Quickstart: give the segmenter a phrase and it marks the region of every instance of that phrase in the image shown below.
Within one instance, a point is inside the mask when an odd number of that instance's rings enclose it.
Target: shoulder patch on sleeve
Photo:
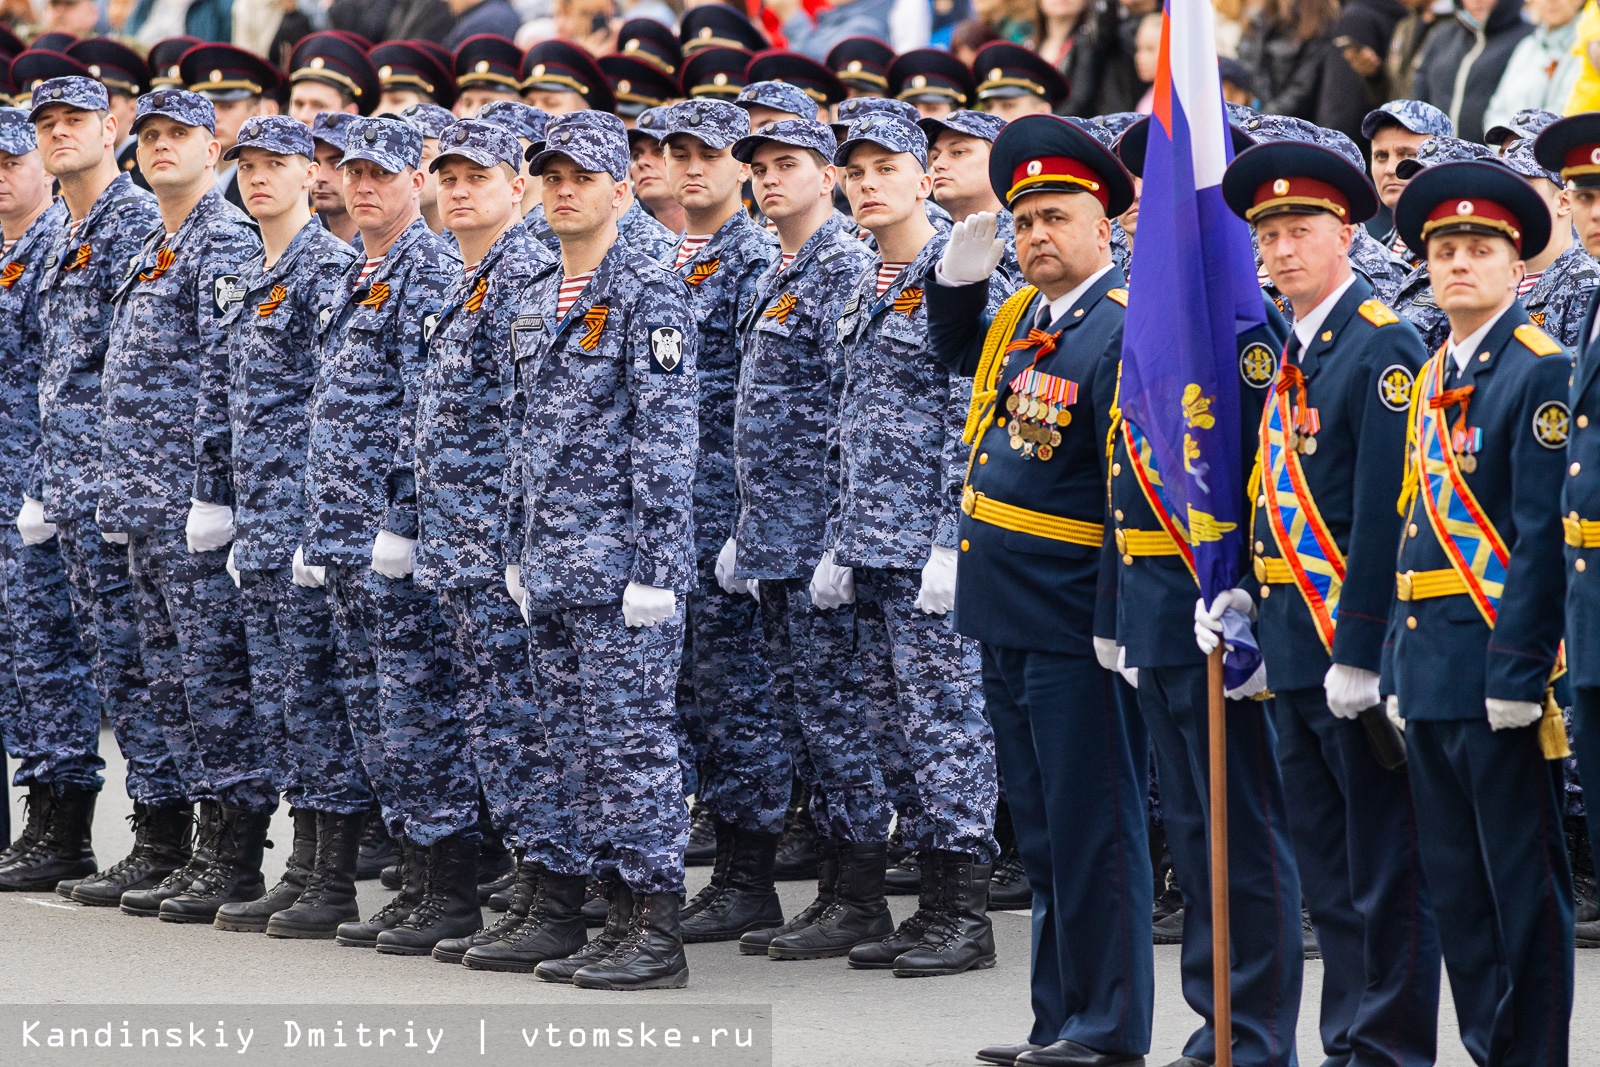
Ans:
[[[1383,302],[1374,298],[1365,301],[1358,307],[1358,313],[1371,324],[1378,327],[1394,324],[1400,321],[1399,316]]]
[[[1547,401],[1538,408],[1533,416],[1532,428],[1536,441],[1546,449],[1557,450],[1566,446],[1570,430],[1570,411],[1565,403],[1558,401]]]
[[[1128,299],[1128,289],[1121,287],[1116,287],[1107,291],[1106,297],[1125,308],[1127,307]]]
[[[1248,345],[1240,354],[1239,363],[1241,376],[1246,383],[1253,388],[1262,389],[1270,385],[1277,370],[1277,355],[1264,343],[1257,341]]]
[[[677,327],[663,325],[652,327],[649,334],[651,349],[651,371],[655,373],[672,374],[681,372],[683,360],[683,334]]]
[[[1409,409],[1414,380],[1412,371],[1402,364],[1396,363],[1388,366],[1379,374],[1377,387],[1379,399],[1386,409],[1396,412],[1401,412]]]
[[[1539,327],[1529,323],[1518,326],[1514,331],[1514,337],[1537,356],[1541,357],[1561,353],[1562,347]]]

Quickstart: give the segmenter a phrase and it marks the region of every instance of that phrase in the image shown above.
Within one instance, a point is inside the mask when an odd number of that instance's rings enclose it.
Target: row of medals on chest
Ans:
[[[1010,448],[1021,452],[1024,459],[1035,457],[1045,462],[1052,458],[1054,449],[1061,444],[1062,436],[1057,427],[1066,427],[1072,420],[1071,411],[1064,405],[1059,405],[1038,397],[1023,396],[1013,393],[1007,397],[1005,407],[1012,417],[1007,421]]]

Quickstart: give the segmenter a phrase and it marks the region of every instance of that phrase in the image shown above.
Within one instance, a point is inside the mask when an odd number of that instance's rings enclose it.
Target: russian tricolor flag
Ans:
[[[1126,415],[1151,443],[1169,508],[1189,529],[1200,588],[1207,602],[1237,581],[1244,527],[1239,448],[1238,334],[1267,321],[1247,226],[1224,204],[1220,182],[1233,153],[1220,90],[1211,0],[1166,0],[1159,63],[1145,161],[1124,336],[1121,405]]]

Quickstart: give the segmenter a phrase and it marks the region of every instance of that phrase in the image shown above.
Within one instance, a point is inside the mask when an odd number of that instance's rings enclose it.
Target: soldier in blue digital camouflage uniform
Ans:
[[[316,178],[311,131],[286,116],[260,116],[245,121],[228,156],[238,161],[239,189],[262,232],[263,254],[238,265],[240,299],[229,308],[219,325],[229,345],[226,393],[202,392],[197,418],[198,453],[208,468],[230,470],[235,532],[228,559],[241,594],[249,646],[252,697],[280,765],[279,776],[295,825],[292,851],[282,880],[259,900],[222,904],[213,923],[221,930],[266,931],[274,936],[332,937],[338,921],[354,917],[353,859],[371,794],[345,709],[328,591],[294,583],[292,560],[306,521],[303,494],[309,397],[317,375],[315,332],[321,312],[330,306],[356,254],[312,217],[306,192]]]
[[[1534,155],[1534,140],[1523,136],[1501,152],[1502,163],[1526,179],[1545,200],[1554,220],[1550,242],[1543,250],[1526,258],[1526,271],[1519,287],[1519,298],[1531,321],[1566,347],[1576,349],[1580,343],[1580,329],[1591,300],[1600,283],[1600,265],[1574,236],[1571,196],[1557,170],[1546,168]]]
[[[349,717],[387,828],[402,841],[401,888],[397,896],[365,922],[347,922],[337,928],[338,943],[404,954],[427,954],[432,924],[462,916],[462,894],[476,894],[478,780],[468,752],[465,728],[453,700],[448,645],[436,597],[412,580],[418,521],[411,432],[429,337],[460,267],[454,252],[419,216],[421,133],[402,119],[356,118],[348,127],[341,170],[344,192],[360,233],[365,261],[351,265],[331,305],[319,314],[320,364],[312,398],[305,484],[306,537],[296,562],[302,581],[330,585],[340,643],[370,652],[372,678],[345,678],[363,691],[359,700],[346,696]],[[372,747],[381,754],[376,762],[364,756]]]
[[[817,105],[802,88],[784,81],[762,80],[749,83],[741,89],[734,103],[749,113],[749,125],[752,130],[767,123],[787,119],[815,120]]]
[[[758,604],[731,582],[736,546],[732,537],[736,495],[732,435],[741,353],[740,321],[754,300],[757,281],[777,256],[776,241],[743,210],[740,193],[748,170],[729,150],[750,128],[746,111],[724,100],[689,100],[669,107],[662,131],[668,185],[685,212],[688,230],[671,263],[688,288],[700,339],[697,355],[699,454],[695,477],[696,587],[688,596],[680,705],[697,773],[696,798],[714,820],[719,864],[709,891],[684,907],[684,937],[694,941],[733,939],[750,929],[781,923],[781,910],[769,879],[790,793],[791,765],[770,700],[771,670],[765,658]],[[732,865],[753,894],[765,896],[736,922],[721,910],[702,919],[698,913],[724,888]]]
[[[1406,775],[1374,752],[1362,713],[1386,730],[1377,695],[1384,625],[1394,588],[1390,559],[1401,523],[1392,503],[1399,492],[1409,390],[1425,354],[1415,333],[1349,265],[1344,243],[1377,208],[1377,197],[1356,159],[1305,144],[1282,142],[1253,148],[1233,161],[1221,187],[1230,209],[1254,225],[1267,271],[1283,278],[1298,319],[1285,349],[1241,353],[1247,434],[1243,456],[1259,465],[1248,484],[1254,561],[1243,589],[1226,593],[1237,610],[1259,614],[1258,632],[1268,685],[1276,694],[1277,754],[1303,892],[1324,962],[1321,1035],[1325,1056],[1334,1061],[1374,1060],[1421,1066],[1434,1062],[1439,978],[1437,936],[1422,875],[1416,826]],[[1208,617],[1205,642],[1196,653],[1216,647]],[[1302,524],[1320,533],[1296,540]],[[1230,714],[1230,743],[1241,720]],[[1241,842],[1236,857],[1253,852]]]
[[[1008,293],[1023,284],[1017,263],[1015,235],[1010,214],[995,196],[988,180],[988,162],[993,141],[1006,123],[988,112],[957,110],[941,118],[923,118],[918,123],[929,142],[929,172],[933,179],[933,198],[956,222],[982,210],[995,214],[999,239],[1003,241],[1006,251],[1000,265]]]
[[[166,734],[188,797],[201,804],[203,837],[189,866],[148,890],[125,893],[120,905],[127,914],[160,915],[168,921],[211,923],[221,902],[255,899],[263,890],[260,866],[269,820],[278,803],[277,761],[252,702],[241,598],[225,568],[233,527],[230,458],[197,448],[197,409],[205,403],[226,409],[227,353],[222,319],[241,298],[237,272],[261,247],[251,222],[215,189],[215,113],[210,101],[186,90],[164,89],[140,97],[134,124],[143,172],[156,195],[164,223],[149,233],[116,292],[103,378],[104,414],[99,520],[102,530],[125,532],[151,709]]]
[[[811,788],[820,855],[817,898],[788,922],[750,931],[740,939],[740,953],[765,956],[772,939],[809,926],[835,898],[841,848],[885,841],[892,814],[855,677],[855,605],[818,610],[807,588],[822,550],[826,520],[833,501],[829,453],[845,369],[836,324],[854,281],[873,259],[854,235],[854,224],[832,209],[836,142],[827,125],[790,118],[764,125],[734,145],[735,157],[751,165],[756,199],[779,233],[781,258],[761,275],[740,326],[744,341],[733,428],[733,455],[738,493],[732,530],[735,553],[729,585],[746,584],[759,599],[767,659],[774,672],[771,708],[781,722],[801,780]],[[754,909],[757,886],[744,869],[729,869],[730,888],[705,906],[702,923]]]
[[[1130,210],[1112,221],[1111,250],[1114,262],[1127,277],[1131,260],[1134,231],[1126,227],[1137,225],[1139,181],[1135,181],[1135,200]],[[1114,152],[1124,132],[1146,118],[1137,112],[1119,112],[1095,117],[1088,126],[1088,131],[1105,147]]]
[[[436,593],[454,654],[456,703],[467,730],[494,826],[525,851],[516,879],[524,899],[496,926],[463,940],[435,926],[434,958],[454,963],[470,949],[482,949],[472,966],[529,971],[544,959],[568,955],[583,943],[583,877],[546,874],[554,867],[571,867],[576,857],[562,850],[563,772],[553,764],[533,694],[526,624],[510,591],[517,589],[512,519],[502,504],[501,489],[510,454],[513,348],[516,326],[553,281],[559,262],[522,224],[524,150],[517,135],[495,122],[491,110],[516,108],[544,117],[525,105],[497,101],[443,131],[432,167],[439,175],[441,216],[461,243],[465,263],[431,337],[419,396],[415,438],[419,525],[416,580]],[[470,896],[461,903],[475,913],[476,901]]]
[[[426,170],[428,164],[439,151],[438,138],[443,129],[455,121],[455,115],[437,104],[418,103],[407,106],[398,116],[419,130],[423,137],[422,163],[427,176],[421,195],[420,202],[423,217],[432,231],[450,240],[449,231],[441,219],[437,201],[437,187],[433,172]]]
[[[37,469],[45,519],[55,524],[69,584],[74,618],[94,657],[97,689],[128,765],[128,790],[134,801],[135,843],[128,857],[68,890],[81,903],[116,907],[124,890],[153,886],[188,859],[189,810],[173,756],[151,710],[140,653],[134,599],[128,573],[125,537],[109,544],[94,521],[101,480],[102,369],[111,314],[111,297],[145,236],[159,219],[154,199],[119,172],[112,149],[118,137],[103,86],[82,77],[42,82],[33,92],[32,118],[47,168],[58,181],[70,218],[51,236],[40,268],[38,316],[44,344],[38,397],[41,433]]]
[[[53,889],[58,881],[93,873],[96,864],[91,845],[92,816],[105,764],[97,753],[101,705],[93,683],[91,646],[81,640],[73,618],[61,547],[54,525],[45,522],[36,467],[39,432],[38,386],[43,353],[37,280],[44,259],[67,218],[66,205],[50,198],[50,178],[42,169],[35,133],[25,111],[7,107],[0,111],[0,215],[9,247],[0,266],[0,349],[9,354],[0,371],[0,498],[15,522],[0,532],[0,590],[5,602],[0,624],[0,664],[9,682],[0,721],[0,747],[18,762],[13,784],[27,787],[28,829],[0,855],[0,888]]]
[[[1583,472],[1566,454],[1574,424],[1568,404],[1573,368],[1569,352],[1528,319],[1516,296],[1526,251],[1545,248],[1552,227],[1548,205],[1522,178],[1499,164],[1471,161],[1429,167],[1411,180],[1396,209],[1398,230],[1428,267],[1439,303],[1450,319],[1448,342],[1424,364],[1412,392],[1401,508],[1403,521],[1381,690],[1405,726],[1405,744],[1421,854],[1463,1042],[1476,1063],[1567,1063],[1573,994],[1573,904],[1571,874],[1549,760],[1567,754],[1565,729],[1549,688],[1559,662],[1566,571],[1551,564],[1560,557],[1563,528],[1558,502],[1563,485]]]
[[[1449,333],[1448,318],[1436,302],[1426,265],[1419,262],[1402,281],[1392,303],[1393,308],[1415,327],[1422,339],[1425,351],[1432,354],[1445,342]],[[1396,176],[1407,183],[1427,167],[1444,163],[1488,159],[1493,158],[1493,152],[1482,145],[1448,136],[1436,135],[1421,143],[1414,156],[1400,161],[1396,167]]]
[[[1430,137],[1455,137],[1455,126],[1450,117],[1437,107],[1424,101],[1411,99],[1390,100],[1367,113],[1362,120],[1360,134],[1370,143],[1370,174],[1378,194],[1381,207],[1387,213],[1388,229],[1379,239],[1380,243],[1396,260],[1407,274],[1419,264],[1393,226],[1393,210],[1409,178],[1397,174],[1397,167],[1402,160],[1414,158],[1422,144]]]
[[[1483,142],[1496,149],[1503,158],[1519,141],[1526,140],[1532,143],[1542,131],[1562,118],[1558,113],[1539,108],[1528,108],[1517,111],[1507,122],[1488,128]]]
[[[561,285],[547,287],[514,334],[520,438],[508,468],[508,500],[520,510],[524,532],[519,561],[538,705],[544,714],[554,760],[567,766],[577,800],[565,808],[568,847],[578,862],[552,873],[601,877],[609,904],[605,931],[574,955],[537,966],[539,979],[601,989],[679,988],[688,980],[678,915],[688,824],[677,751],[675,689],[683,641],[685,597],[695,587],[693,493],[698,441],[696,406],[698,330],[685,283],[616,234],[629,162],[626,130],[616,116],[583,110],[553,119],[544,148],[531,156],[547,217],[562,243]]]
[[[1051,115],[1015,119],[998,137],[991,158],[991,181],[1015,215],[1021,263],[1031,283],[990,316],[986,279],[1003,248],[971,220],[963,223],[940,259],[931,305],[932,358],[955,373],[981,372],[969,397],[961,513],[955,626],[982,641],[984,688],[1021,853],[1035,897],[1031,971],[1033,1024],[1024,1040],[984,1047],[977,1057],[995,1064],[1092,1065],[1139,1063],[1149,1048],[1154,977],[1150,922],[1153,888],[1145,825],[1149,756],[1143,723],[1120,712],[1112,674],[1096,662],[1093,642],[1107,510],[1108,442],[1126,294],[1109,251],[1110,221],[1132,204],[1134,184],[1122,166],[1083,127]]]
[[[834,121],[829,124],[838,142],[847,139],[852,124],[872,115],[894,115],[916,125],[922,118],[914,106],[902,100],[872,96],[868,97],[853,97],[840,103],[837,109]],[[923,203],[928,218],[939,230],[948,230],[952,222],[949,213],[930,195]],[[850,209],[841,180],[836,187],[834,203],[848,218]],[[867,228],[858,226],[857,234],[867,245],[870,250],[876,250],[871,233]]]
[[[993,740],[979,690],[978,648],[952,629],[959,506],[965,461],[961,435],[970,379],[927,360],[928,277],[948,238],[927,219],[926,137],[916,125],[898,117],[875,115],[854,124],[835,154],[857,222],[871,230],[881,253],[856,280],[837,324],[845,365],[838,434],[836,489],[811,590],[820,608],[856,600],[860,679],[869,727],[907,846],[918,850],[922,887],[917,911],[892,932],[883,902],[885,842],[842,842],[836,903],[808,927],[772,939],[768,954],[781,959],[849,954],[851,966],[889,970],[901,977],[950,974],[993,964],[994,946],[987,910],[987,883],[996,851],[991,831],[996,801]],[[988,288],[996,305],[1004,289],[996,278]]]
[[[359,232],[344,201],[338,165],[343,153],[348,126],[356,116],[347,112],[324,112],[317,115],[311,124],[314,148],[319,166],[319,177],[312,190],[312,203],[324,227],[341,240],[351,243],[359,239]]]

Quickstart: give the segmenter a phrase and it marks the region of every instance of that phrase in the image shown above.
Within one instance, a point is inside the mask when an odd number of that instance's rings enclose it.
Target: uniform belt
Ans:
[[[1563,519],[1564,539],[1566,544],[1573,547],[1587,549],[1600,548],[1600,521],[1579,519],[1575,512]]]
[[[1257,556],[1254,561],[1253,569],[1257,580],[1263,584],[1294,584],[1295,580],[1292,569],[1284,558]]]
[[[1165,530],[1156,530],[1152,531],[1120,528],[1114,534],[1117,552],[1125,557],[1181,556],[1181,549],[1170,533]]]
[[[1104,531],[1103,525],[1038,512],[993,500],[967,486],[963,490],[962,509],[965,514],[978,521],[1004,529],[1077,545],[1095,548],[1102,547]]]
[[[1401,601],[1411,601],[1466,594],[1469,590],[1455,569],[1447,568],[1438,570],[1405,572],[1396,574],[1397,599]]]

